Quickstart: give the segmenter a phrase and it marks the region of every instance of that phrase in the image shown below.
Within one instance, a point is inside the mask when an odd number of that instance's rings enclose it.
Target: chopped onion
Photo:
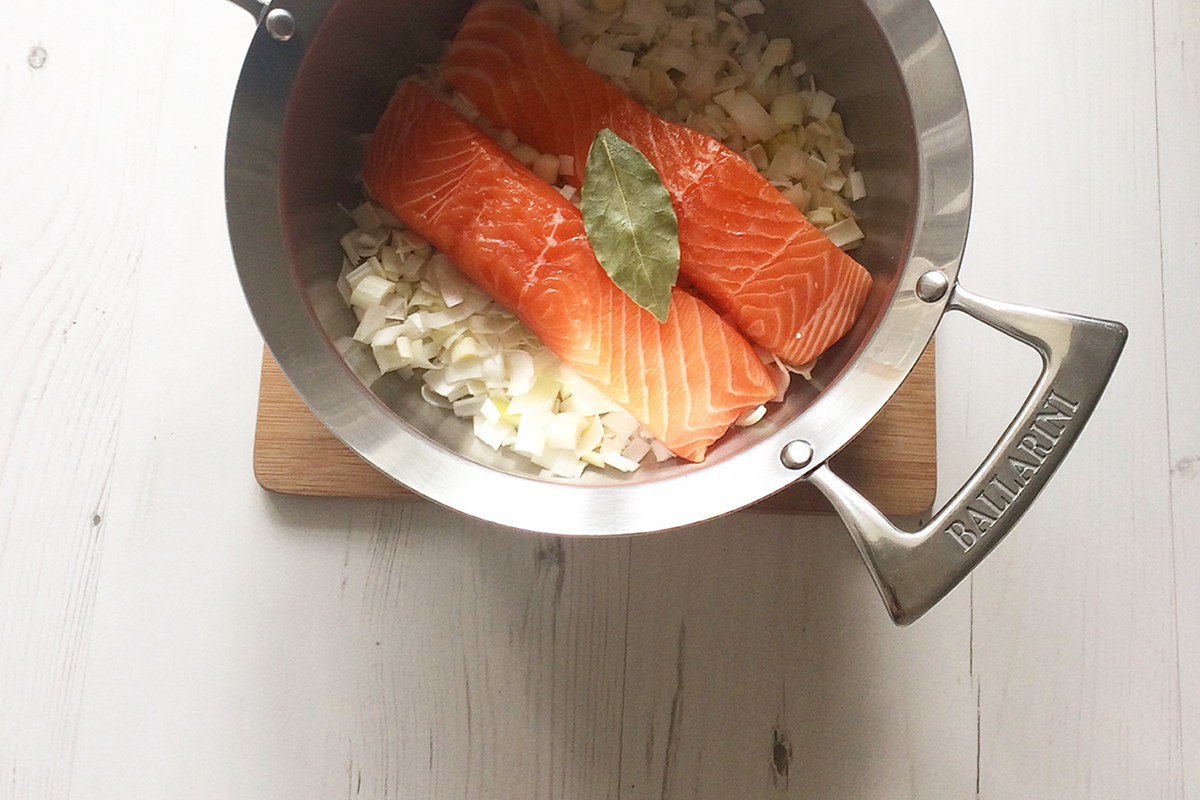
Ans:
[[[625,472],[632,472],[638,468],[638,462],[632,460],[618,453],[612,452],[602,452],[602,457],[605,464]]]
[[[368,276],[374,274],[370,262],[366,262],[353,269],[344,276],[348,285],[353,289],[356,288],[361,281]]]
[[[771,138],[780,132],[781,128],[756,99],[747,92],[740,90],[730,90],[717,95],[712,99],[729,113],[745,138],[753,142],[761,142]]]
[[[800,210],[802,211],[807,207],[810,200],[810,196],[800,184],[786,189],[781,193]]]
[[[835,245],[843,248],[862,240],[865,236],[853,218],[846,218],[832,224],[823,231]]]
[[[428,267],[436,283],[437,290],[446,306],[452,308],[461,304],[471,289],[471,284],[444,254],[438,253],[429,259]]]
[[[502,410],[495,397],[488,397],[481,407],[480,412],[480,416],[486,421],[491,424],[495,424],[499,422],[507,409],[507,403]]]
[[[791,61],[793,54],[793,44],[791,39],[781,38],[770,41],[764,50],[760,62],[760,66],[771,67],[780,67]]]
[[[469,121],[474,122],[479,118],[480,112],[468,98],[460,92],[454,92],[450,99],[450,105],[461,115]]]
[[[787,391],[790,386],[791,381],[790,377],[791,373],[780,359],[772,354],[771,356],[772,364],[775,368],[778,374],[777,381],[777,393],[773,402],[781,402],[785,399]]]
[[[461,418],[473,417],[479,414],[488,397],[479,395],[472,395],[456,401],[452,404],[455,415]]]
[[[513,397],[508,406],[510,413],[517,415],[548,409],[552,407],[560,389],[560,384],[544,376],[539,376],[529,391]]]
[[[650,45],[656,35],[661,24],[667,16],[666,9],[655,0],[627,0],[623,15],[624,21],[634,27],[639,33],[639,39],[643,45]]]
[[[413,231],[405,229],[400,234],[406,243],[414,250],[419,250],[430,245],[428,241]]]
[[[655,456],[657,462],[660,463],[674,457],[670,450],[658,440],[656,439],[651,441],[651,449]]]
[[[513,449],[520,453],[533,457],[543,455],[546,444],[546,429],[549,421],[553,416],[548,412],[540,412],[536,413],[528,413],[521,416]]]
[[[866,190],[864,178],[862,173],[853,169],[849,174],[850,196],[851,201],[857,201],[866,197]]]
[[[350,300],[351,305],[363,308],[380,304],[394,289],[394,284],[385,278],[372,274],[363,277],[354,288]]]
[[[834,98],[830,95],[822,91],[816,91],[813,97],[809,109],[809,115],[814,118],[820,121],[824,121],[828,118],[834,107]]]
[[[627,78],[632,74],[634,53],[612,48],[598,41],[591,47],[586,60],[587,67],[602,75]]]
[[[732,13],[739,18],[743,18],[753,15],[759,15],[765,13],[765,8],[760,0],[739,0],[731,6]]]
[[[515,429],[511,424],[502,421],[490,422],[481,415],[473,417],[475,436],[496,451],[509,440],[510,436],[515,438]]]
[[[808,220],[814,225],[820,227],[828,226],[834,224],[834,218],[832,209],[825,207],[818,207],[807,214]]]
[[[372,346],[371,351],[380,374],[398,370],[407,366],[412,360],[404,357],[395,346]]]
[[[523,395],[531,391],[536,382],[536,372],[532,358],[527,352],[516,350],[506,352],[504,359],[504,363],[507,368],[508,379],[509,383],[508,387],[511,393]]]
[[[752,164],[759,170],[766,170],[770,163],[770,160],[761,144],[756,144],[747,150],[745,155],[748,161]]]
[[[390,280],[395,281],[399,280],[404,272],[404,260],[396,249],[384,247],[378,252],[378,258],[385,276]]]
[[[660,62],[668,68],[677,70],[685,75],[691,75],[697,73],[702,67],[703,62],[687,49],[674,44],[667,44],[648,54],[645,58]]]
[[[371,342],[376,333],[386,325],[386,315],[382,305],[375,304],[367,307],[354,335],[355,340],[365,343]]]
[[[799,93],[778,94],[770,103],[770,115],[780,127],[786,129],[802,125],[805,111],[803,96]]]
[[[742,413],[738,418],[735,423],[738,427],[748,427],[757,423],[763,419],[767,411],[766,405],[760,405],[753,409],[750,409]]]
[[[539,177],[546,182],[552,184],[558,179],[560,166],[560,161],[558,156],[543,154],[539,154],[533,161],[531,165],[532,171]]]
[[[397,325],[392,325],[380,329],[371,338],[370,343],[373,348],[382,347],[388,347],[394,345],[399,336],[401,326]]]
[[[545,434],[546,441],[549,446],[559,449],[575,451],[580,441],[581,436],[588,423],[581,414],[570,412],[555,414],[546,429]]]
[[[383,223],[378,212],[373,204],[369,202],[364,202],[351,213],[352,218],[359,229],[375,230],[383,227]]]
[[[789,144],[783,144],[776,151],[764,173],[768,180],[779,181],[785,181],[799,178],[806,173],[807,163],[806,158],[799,149]]]
[[[476,356],[470,356],[449,365],[443,370],[432,371],[428,374],[443,374],[446,381],[452,384],[463,383],[469,380],[483,380],[483,360]]]
[[[607,466],[602,455],[598,452],[594,451],[587,451],[579,455],[580,460],[589,465],[599,468],[603,468]]]
[[[639,436],[630,441],[621,454],[624,457],[635,463],[640,463],[643,459],[652,449],[649,440]]]
[[[463,335],[454,344],[451,350],[449,359],[451,364],[454,364],[469,358],[482,358],[483,352],[477,340],[473,337],[469,335]]]
[[[437,407],[445,409],[453,409],[452,403],[446,398],[441,396],[427,385],[422,385],[421,390],[422,398],[428,403]]]
[[[513,448],[554,477],[578,477],[585,468],[632,470],[651,453],[661,463],[674,455],[616,403],[565,366],[510,313],[493,302],[443,254],[381,207],[367,202],[347,212],[357,227],[340,239],[345,258],[335,287],[357,317],[356,338],[345,337],[336,343],[352,370],[369,384],[385,372],[422,379],[424,399],[472,422],[477,436],[491,448]],[[849,204],[866,196],[863,175],[852,166],[854,152],[831,96],[818,90],[805,62],[794,59],[794,42],[751,31],[745,18],[766,12],[762,0],[534,0],[544,23],[588,65],[664,117],[712,135],[753,163],[778,190],[839,246],[849,249],[864,241]],[[563,180],[583,172],[568,155],[543,154],[521,142],[513,131],[496,129],[461,93],[449,91],[430,69],[425,77],[461,115],[474,122],[576,206],[579,192]],[[812,364],[797,369],[769,355],[763,360],[776,375],[777,401],[785,396],[792,372],[810,371]],[[743,412],[738,424],[759,422],[765,406]]]
[[[822,187],[835,192],[840,192],[847,182],[847,178],[838,171],[828,175],[822,185]]]
[[[539,155],[538,151],[526,144],[518,143],[511,151],[513,156],[524,165],[528,167],[532,165]]]
[[[587,424],[580,436],[575,451],[577,456],[582,457],[586,454],[596,450],[602,442],[605,430],[603,424],[598,416],[587,417]]]
[[[567,451],[548,448],[539,456],[530,458],[533,463],[544,468],[551,475],[572,479],[579,477],[586,466],[585,462],[575,456],[574,451]]]

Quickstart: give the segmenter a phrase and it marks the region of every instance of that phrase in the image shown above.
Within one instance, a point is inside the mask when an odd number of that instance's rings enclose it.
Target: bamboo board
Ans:
[[[291,495],[403,500],[421,499],[417,494],[382,474],[335,438],[302,402],[265,348],[254,447],[254,473],[260,485],[269,491]],[[870,425],[833,460],[839,474],[869,498],[887,515],[923,514],[932,506],[936,489],[936,433],[934,359],[932,344],[895,396]],[[776,513],[807,514],[831,512],[828,502],[810,485],[800,482],[755,505],[754,510]]]

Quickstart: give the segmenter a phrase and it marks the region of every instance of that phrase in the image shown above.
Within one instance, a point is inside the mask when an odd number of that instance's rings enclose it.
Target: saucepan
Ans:
[[[811,381],[794,381],[787,398],[756,426],[738,429],[717,443],[702,464],[664,462],[628,475],[592,475],[573,482],[539,476],[537,469],[475,440],[469,424],[425,403],[412,383],[390,374],[369,387],[359,380],[335,344],[354,330],[355,320],[334,288],[342,260],[338,240],[352,225],[340,208],[362,201],[358,177],[364,145],[398,81],[424,63],[435,62],[472,0],[234,0],[254,14],[257,24],[234,98],[227,140],[227,211],[236,263],[250,308],[273,355],[300,396],[333,433],[383,473],[437,502],[473,517],[521,529],[567,535],[609,535],[653,532],[693,524],[739,510],[801,479],[815,484],[845,521],[896,624],[916,620],[956,585],[1017,523],[1070,450],[1110,379],[1128,333],[1121,324],[991,300],[969,292],[958,280],[971,206],[972,148],[965,97],[952,51],[927,0],[775,0],[756,24],[773,36],[790,36],[825,90],[836,96],[871,194],[857,205],[867,242],[854,254],[874,275],[874,288],[855,327],[816,364]],[[965,485],[918,531],[899,530],[830,467],[830,459],[870,422],[909,374],[947,311],[962,312],[1036,349],[1044,369],[1013,422]]]

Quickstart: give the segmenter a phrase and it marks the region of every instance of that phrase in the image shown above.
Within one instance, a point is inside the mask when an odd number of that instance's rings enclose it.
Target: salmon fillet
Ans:
[[[467,15],[442,67],[442,77],[462,92],[496,125],[511,129],[526,143],[546,153],[574,156],[577,167],[571,182],[579,186],[593,136],[605,126],[638,148],[657,169],[671,195],[679,222],[681,273],[749,338],[794,365],[810,362],[847,332],[860,314],[872,282],[869,273],[822,234],[747,161],[711,137],[657,117],[596,74],[560,46],[555,36],[514,0],[479,0]]]
[[[702,460],[708,447],[726,432],[740,414],[773,398],[777,389],[770,373],[743,337],[703,302],[676,287],[666,323],[660,323],[621,291],[601,268],[588,242],[579,210],[487,136],[421,87],[406,82],[389,104],[370,142],[363,175],[371,196],[455,261],[459,268],[517,317],[570,367],[597,386],[641,422],[673,453],[692,462]]]

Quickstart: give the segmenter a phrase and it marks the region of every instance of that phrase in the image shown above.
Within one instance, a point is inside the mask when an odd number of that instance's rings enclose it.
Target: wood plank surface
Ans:
[[[972,577],[972,679],[978,698],[979,797],[1179,798],[1183,793],[1173,596],[1172,525],[1170,516],[1157,168],[1153,3],[1104,0],[1082,5],[1016,0],[1005,4],[947,5],[943,11],[967,87],[975,135],[976,179],[971,238],[960,278],[968,288],[1006,299],[1123,321],[1132,333],[1109,389],[1070,456],[1014,534]],[[965,368],[965,377],[945,376],[976,388],[970,413],[947,422],[962,425],[959,441],[987,441],[993,415],[1009,416],[1030,384],[1007,379],[1020,374],[1030,354],[1024,347],[997,349],[949,332],[942,337],[971,354],[940,354]],[[961,454],[943,452],[945,466],[954,470]]]
[[[141,39],[140,26],[161,26],[167,19],[155,3],[142,0],[109,7],[54,0],[42,3],[5,3],[0,29],[0,275],[0,511],[0,796],[18,798],[66,797],[69,790],[108,523],[120,418],[124,401],[142,245],[148,224],[156,128],[164,86],[158,74],[166,52],[160,38]]]
[[[0,27],[0,362],[0,799],[35,800],[426,798],[546,799],[911,798],[1200,799],[1200,376],[1200,324],[1190,305],[1200,289],[1200,158],[1192,141],[1200,124],[1200,13],[1194,0],[935,0],[962,70],[974,128],[976,189],[962,281],[975,292],[1126,321],[1131,342],[1107,394],[1060,473],[1014,533],[965,583],[910,629],[893,629],[840,521],[829,515],[742,514],[667,534],[618,540],[561,540],[485,525],[428,503],[276,495],[259,489],[252,466],[262,341],[245,307],[229,250],[223,199],[224,127],[253,21],[224,0],[8,0]],[[1038,361],[1028,350],[952,315],[938,332],[937,433],[940,500],[973,468],[1027,392]]]
[[[975,700],[969,680],[970,609],[961,593],[944,601],[914,628],[897,630],[880,610],[878,596],[852,542],[836,518],[780,518],[768,525],[752,514],[632,541],[621,794],[624,799],[784,797],[808,799],[874,797],[952,798],[972,796],[975,786]]]
[[[264,351],[257,426],[254,443],[254,474],[262,487],[281,494],[403,500],[416,498],[410,490],[379,472],[334,437],[298,397],[268,351]],[[841,475],[856,486],[886,514],[917,515],[930,509],[936,492],[936,423],[934,351],[932,345],[894,396],[867,429],[834,461]],[[798,482],[753,507],[760,511],[803,514],[831,512],[828,503],[813,486]]]
[[[1191,796],[1200,796],[1200,714],[1186,712],[1200,707],[1200,542],[1200,382],[1200,319],[1195,312],[1194,299],[1200,296],[1200,160],[1196,155],[1196,133],[1200,128],[1200,5],[1192,0],[1155,0],[1155,11],[1158,136],[1157,180],[1161,212],[1163,335],[1165,339],[1169,443],[1170,511],[1174,532],[1172,543],[1175,566],[1173,614],[1177,628],[1178,672],[1176,676],[1183,712],[1179,721],[1184,787]]]

